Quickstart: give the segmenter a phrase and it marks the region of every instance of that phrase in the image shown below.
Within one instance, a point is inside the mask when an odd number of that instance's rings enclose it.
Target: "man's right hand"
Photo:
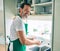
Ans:
[[[34,40],[36,44],[37,45],[41,45],[41,42],[37,40]]]
[[[39,41],[38,40],[36,44],[38,45],[41,45],[41,42]]]

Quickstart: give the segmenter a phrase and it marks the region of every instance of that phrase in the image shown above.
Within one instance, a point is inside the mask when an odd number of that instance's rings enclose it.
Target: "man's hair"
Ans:
[[[27,5],[31,7],[31,4],[29,3],[22,3],[20,7],[21,8],[23,9],[25,4],[26,5]]]

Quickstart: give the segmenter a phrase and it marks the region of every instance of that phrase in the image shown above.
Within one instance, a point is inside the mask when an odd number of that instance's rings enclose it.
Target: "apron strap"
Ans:
[[[10,42],[9,42],[7,51],[10,51],[10,48],[11,42],[14,42],[10,40]]]

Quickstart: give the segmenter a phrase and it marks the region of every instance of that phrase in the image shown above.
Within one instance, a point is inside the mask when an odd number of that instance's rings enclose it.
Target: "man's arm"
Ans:
[[[33,37],[27,37],[27,39],[34,40],[36,38],[32,36]]]
[[[34,40],[30,40],[27,38],[25,36],[23,32],[24,31],[18,31],[17,33],[20,41],[22,44],[29,45],[34,45],[35,44],[40,45],[41,44],[40,41]]]

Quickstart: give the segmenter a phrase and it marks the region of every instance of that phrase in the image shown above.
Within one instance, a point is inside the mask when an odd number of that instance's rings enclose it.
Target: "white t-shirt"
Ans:
[[[11,41],[18,39],[17,32],[18,31],[24,31],[24,35],[26,33],[25,30],[24,23],[20,17],[18,16],[16,16],[16,17],[13,21],[10,28],[10,37]]]

